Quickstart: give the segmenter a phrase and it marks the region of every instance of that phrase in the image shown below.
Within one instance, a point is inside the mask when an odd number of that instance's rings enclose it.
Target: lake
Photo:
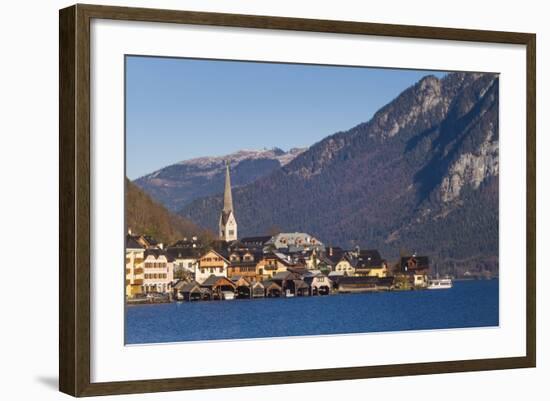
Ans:
[[[250,300],[211,301],[126,306],[126,344],[137,344],[171,342],[311,335],[456,328],[499,326],[499,284],[498,280],[454,282],[453,288],[444,290],[400,291],[308,297],[254,299]]]

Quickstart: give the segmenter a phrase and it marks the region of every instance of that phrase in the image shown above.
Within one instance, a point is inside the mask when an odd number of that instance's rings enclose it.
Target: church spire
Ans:
[[[232,194],[231,189],[230,175],[229,166],[229,162],[227,159],[226,164],[225,186],[224,193],[224,199],[223,212],[232,212],[233,210]]]
[[[229,161],[226,161],[226,171],[224,195],[224,201],[219,223],[219,235],[221,240],[226,241],[233,241],[237,240],[237,223],[234,215],[233,206],[229,165]]]

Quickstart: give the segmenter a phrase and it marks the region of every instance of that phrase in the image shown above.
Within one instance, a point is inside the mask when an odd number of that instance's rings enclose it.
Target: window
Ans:
[[[234,235],[234,230],[229,230],[229,235]]]

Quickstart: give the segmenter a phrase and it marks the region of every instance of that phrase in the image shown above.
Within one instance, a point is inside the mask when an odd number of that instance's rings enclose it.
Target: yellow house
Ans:
[[[342,257],[336,264],[334,268],[334,271],[342,274],[347,274],[345,275],[351,276],[355,274],[355,269],[353,265],[352,264],[350,257],[346,254],[342,256]]]
[[[259,261],[256,266],[256,276],[259,281],[269,279],[276,275],[277,273],[286,272],[288,267],[293,265],[282,255],[278,255],[277,253],[268,253],[263,256]]]
[[[388,270],[386,261],[381,258],[380,253],[376,250],[361,250],[355,252],[355,275],[360,276],[364,276],[377,277],[382,278],[387,277]]]
[[[373,276],[382,278],[387,277],[388,273],[387,263],[383,262],[381,266],[374,267],[370,269],[367,275],[369,276]]]
[[[133,298],[137,295],[142,294],[144,277],[144,254],[145,250],[143,246],[138,242],[134,236],[128,234],[126,241],[126,258],[125,262],[126,272],[126,296],[129,298]]]
[[[197,282],[202,284],[206,279],[212,275],[218,276],[227,277],[227,269],[229,262],[226,258],[219,253],[213,250],[209,250],[200,257],[197,264],[195,271],[195,279]]]

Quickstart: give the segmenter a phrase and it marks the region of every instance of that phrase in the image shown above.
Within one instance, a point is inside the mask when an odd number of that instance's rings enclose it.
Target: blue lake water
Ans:
[[[484,281],[457,281],[451,289],[397,292],[385,292],[326,296],[222,301],[216,301],[126,306],[126,344],[137,344],[205,340],[235,339],[292,336],[373,332],[499,326],[499,284],[498,280]]]

